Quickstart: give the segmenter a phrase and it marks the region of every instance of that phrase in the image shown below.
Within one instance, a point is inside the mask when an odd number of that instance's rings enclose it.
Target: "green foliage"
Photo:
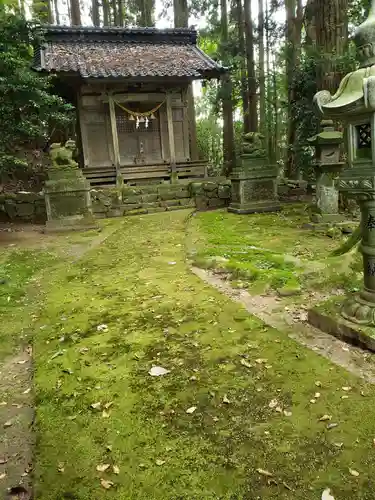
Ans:
[[[68,124],[71,118],[70,112],[73,108],[64,102],[61,98],[51,94],[51,79],[38,74],[31,69],[33,58],[33,52],[32,47],[38,43],[37,27],[30,24],[20,15],[0,10],[0,95],[2,95],[0,121],[0,128],[2,132],[0,138],[0,170],[12,170],[25,163],[17,157],[16,151],[30,141],[46,139],[50,127],[56,124]]]
[[[208,159],[211,167],[211,174],[218,174],[220,170],[222,162],[222,143],[221,139],[222,135],[222,129],[213,115],[209,116],[211,117],[201,119],[197,121],[197,140],[199,156],[203,159]]]

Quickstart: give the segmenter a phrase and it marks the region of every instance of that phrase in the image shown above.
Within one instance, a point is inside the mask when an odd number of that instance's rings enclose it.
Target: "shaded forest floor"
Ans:
[[[299,305],[310,287],[317,295],[358,285],[345,277],[349,273],[358,278],[355,256],[326,262],[327,250],[335,248],[340,242],[298,229],[302,214],[292,207],[287,213],[238,217],[220,211],[192,216],[182,211],[104,222],[102,235],[95,232],[52,238],[41,251],[5,246],[1,255],[6,282],[0,287],[1,344],[4,362],[26,345],[33,345],[35,410],[34,496],[39,500],[111,498],[121,499],[316,499],[329,487],[337,500],[374,498],[375,424],[372,415],[375,387],[289,338],[286,332],[270,327],[191,273],[188,257],[197,265],[224,267],[234,285],[256,294],[297,294],[284,299]],[[151,376],[148,371],[157,366],[168,371],[162,376]],[[7,474],[7,464],[2,464],[0,474]]]

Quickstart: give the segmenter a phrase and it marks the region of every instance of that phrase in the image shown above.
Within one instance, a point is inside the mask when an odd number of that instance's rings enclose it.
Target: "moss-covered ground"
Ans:
[[[321,292],[330,292],[333,288],[354,291],[360,286],[362,268],[360,256],[357,252],[338,257],[330,257],[330,253],[344,243],[345,238],[339,230],[329,230],[322,232],[303,229],[303,224],[309,221],[302,205],[284,207],[281,213],[261,214],[254,214],[250,216],[240,216],[222,211],[201,213],[193,218],[190,229],[190,245],[189,252],[193,263],[199,267],[224,269],[232,275],[234,285],[238,284],[256,293],[262,293],[268,290],[317,290]]]
[[[41,289],[33,303],[34,315],[27,309],[32,291],[17,289],[15,302],[23,292],[29,297],[26,304],[19,303],[1,318],[12,318],[33,334],[36,402],[35,496],[38,500],[163,499],[319,499],[328,486],[337,500],[375,499],[375,451],[374,388],[293,341],[283,332],[269,328],[191,273],[186,258],[187,228],[199,251],[212,244],[216,253],[218,245],[242,246],[246,223],[250,227],[249,244],[271,248],[281,254],[281,241],[290,230],[288,253],[294,253],[293,238],[299,233],[291,225],[273,229],[258,216],[259,228],[252,217],[230,219],[229,230],[234,242],[223,234],[221,212],[201,214],[187,221],[187,212],[168,212],[163,214],[116,220],[117,231],[99,246],[74,261],[66,254],[57,261],[44,261],[49,270],[37,274]],[[318,243],[309,245],[304,232],[300,237],[300,254],[306,251],[324,257],[324,250]],[[152,377],[147,373],[154,364],[171,371],[160,377]],[[327,246],[333,248],[338,243],[327,240]],[[38,265],[31,254],[30,267]],[[8,263],[17,255],[12,251]],[[325,414],[330,420],[319,421]]]

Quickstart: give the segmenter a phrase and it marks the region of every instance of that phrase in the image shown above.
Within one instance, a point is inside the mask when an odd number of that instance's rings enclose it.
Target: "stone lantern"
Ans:
[[[340,147],[343,141],[343,133],[335,130],[333,120],[322,120],[321,125],[322,131],[309,139],[310,144],[315,147],[315,161],[314,166],[316,177],[316,204],[317,212],[311,215],[311,221],[315,223],[330,223],[341,222],[343,219],[339,213],[338,192],[335,181],[344,165],[344,162],[340,162]]]
[[[238,164],[233,170],[231,176],[231,202],[228,208],[228,212],[233,212],[239,214],[246,214],[260,212],[279,211],[281,208],[278,198],[277,189],[277,178],[278,170],[276,165],[270,165],[264,146],[264,136],[256,132],[250,132],[244,135],[242,147],[242,153]]]
[[[361,227],[362,231],[360,248],[363,258],[364,285],[360,293],[350,297],[343,303],[341,313],[344,318],[360,325],[375,326],[375,7],[375,0],[373,0],[373,5],[368,19],[356,30],[354,38],[359,69],[345,76],[341,83],[337,92],[333,96],[327,91],[319,91],[314,98],[314,102],[323,117],[343,121],[345,128],[345,138],[348,157],[348,167],[341,173],[339,181],[339,190],[358,201],[361,212]]]

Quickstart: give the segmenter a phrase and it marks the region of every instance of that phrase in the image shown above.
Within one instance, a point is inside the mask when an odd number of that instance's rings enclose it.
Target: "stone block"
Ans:
[[[222,184],[218,186],[218,197],[222,199],[230,199],[231,195],[231,186],[227,184]]]
[[[197,195],[203,195],[204,193],[203,183],[201,182],[193,182],[189,185],[189,189],[192,196]]]
[[[37,193],[20,191],[21,192],[16,193],[16,198],[17,203],[33,203],[43,197]]]
[[[33,202],[25,202],[23,203],[18,203],[16,204],[16,208],[17,216],[21,218],[32,219],[35,213],[35,209],[34,204]]]
[[[216,190],[218,186],[217,183],[211,182],[205,182],[204,181],[203,186],[204,191],[214,191]]]
[[[166,207],[162,207],[158,206],[160,207],[148,208],[147,210],[148,214],[158,213],[161,212],[165,212],[167,208]]]
[[[135,196],[136,195],[132,196],[123,197],[123,204],[139,204],[142,202],[141,195]]]
[[[153,203],[142,203],[141,209],[142,208],[144,208],[148,210],[154,208],[160,208],[160,202],[155,202]]]
[[[130,210],[125,212],[124,215],[128,216],[137,215],[144,215],[148,213],[147,209],[142,208],[140,209]]]
[[[224,200],[219,198],[209,198],[208,201],[208,206],[211,208],[217,208],[226,206],[226,204]]]
[[[5,212],[9,217],[12,220],[16,219],[17,215],[17,211],[16,204],[13,200],[6,199],[8,200],[5,200],[4,205]]]
[[[156,202],[158,199],[158,194],[156,193],[152,193],[154,194],[142,194],[142,196],[141,198],[143,203],[149,203]]]
[[[123,204],[122,203],[121,208],[124,212],[132,210],[136,210],[142,208],[142,203],[137,203],[135,204]]]
[[[195,199],[195,203],[197,210],[204,210],[208,208],[208,198],[207,198],[204,196],[196,196]]]
[[[179,206],[180,205],[180,201],[178,200],[167,200],[165,203],[166,206],[169,207]]]

